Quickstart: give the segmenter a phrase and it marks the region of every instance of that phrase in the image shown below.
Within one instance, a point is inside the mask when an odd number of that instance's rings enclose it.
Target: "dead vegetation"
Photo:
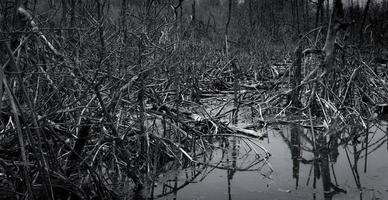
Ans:
[[[204,28],[194,22],[187,24],[177,12],[170,12],[164,4],[152,3],[136,7],[140,13],[127,13],[128,2],[124,1],[120,27],[106,16],[106,5],[98,1],[88,11],[86,3],[80,8],[85,14],[65,13],[64,21],[69,22],[68,28],[50,28],[50,21],[47,16],[36,16],[18,4],[13,15],[2,15],[3,20],[9,21],[14,20],[9,32],[2,33],[1,46],[0,92],[1,126],[0,165],[1,197],[12,199],[117,199],[122,195],[116,188],[119,183],[129,183],[135,194],[142,190],[160,172],[156,170],[173,160],[183,163],[200,163],[200,156],[215,148],[229,148],[230,138],[241,137],[249,149],[257,154],[258,161],[265,162],[271,153],[252,140],[265,137],[265,128],[275,123],[294,123],[328,132],[334,127],[349,125],[360,125],[365,127],[376,111],[386,106],[387,98],[387,71],[372,59],[375,54],[363,51],[365,46],[354,46],[342,36],[350,24],[343,20],[342,6],[336,2],[327,33],[324,27],[317,27],[301,37],[296,49],[286,61],[281,58],[273,60],[272,57],[286,57],[283,49],[279,53],[269,44],[255,44],[257,49],[255,54],[244,51],[226,37],[220,43],[212,42],[214,35],[203,36]],[[237,123],[239,116],[247,107],[258,120],[253,123],[244,125]],[[285,115],[294,116],[290,120]]]

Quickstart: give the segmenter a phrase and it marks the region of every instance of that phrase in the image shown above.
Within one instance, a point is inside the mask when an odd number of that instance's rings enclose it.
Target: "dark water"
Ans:
[[[159,176],[152,195],[156,199],[198,200],[203,199],[269,199],[277,200],[299,199],[323,199],[327,200],[344,199],[371,200],[388,199],[388,158],[387,123],[369,125],[368,138],[365,133],[356,138],[350,138],[337,133],[335,137],[327,133],[324,138],[318,135],[324,135],[317,131],[314,136],[308,129],[288,125],[268,130],[268,138],[261,141],[255,139],[255,143],[265,148],[272,154],[268,161],[264,160],[265,155],[262,149],[243,139],[230,139],[228,147],[224,150],[218,149],[200,159],[198,163],[180,170],[172,170]],[[364,131],[357,128],[351,131]]]

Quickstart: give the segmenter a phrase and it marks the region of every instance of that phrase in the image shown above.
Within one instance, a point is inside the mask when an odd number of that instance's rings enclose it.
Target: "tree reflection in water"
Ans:
[[[329,135],[315,130],[314,130],[313,134],[311,130],[306,130],[296,125],[290,125],[290,140],[283,134],[285,133],[280,132],[284,140],[288,145],[290,149],[293,166],[293,179],[294,177],[297,190],[299,183],[299,175],[300,163],[311,165],[309,176],[307,182],[307,186],[309,183],[312,168],[314,170],[313,179],[313,188],[315,189],[317,180],[321,179],[324,193],[325,200],[331,200],[333,195],[341,192],[346,193],[346,191],[340,188],[337,184],[334,168],[330,167],[332,163],[336,161],[339,154],[338,151],[338,134]],[[304,151],[312,152],[314,156],[310,160],[302,157]],[[331,168],[335,182],[333,184],[331,177]],[[301,140],[306,143],[302,149]],[[310,132],[310,136],[306,134]]]
[[[362,158],[364,162],[364,173],[367,172],[368,155],[379,148],[383,144],[388,142],[388,127],[385,127],[386,131],[383,130],[381,125],[377,124],[372,126],[367,124],[367,128],[357,127],[347,127],[329,132],[325,132],[321,130],[317,129],[304,128],[296,125],[290,125],[290,134],[286,135],[281,130],[279,133],[290,149],[292,162],[292,175],[295,180],[295,189],[298,189],[299,183],[299,178],[300,164],[311,165],[306,185],[309,185],[312,170],[314,171],[313,176],[313,188],[316,189],[316,181],[321,178],[325,200],[331,200],[334,195],[341,193],[348,193],[338,183],[334,167],[334,163],[336,163],[339,156],[339,148],[341,147],[346,155],[349,170],[351,171],[355,183],[360,192],[360,199],[362,199],[363,192],[359,172],[360,162]],[[379,131],[386,132],[381,136],[377,136],[375,130],[372,134],[370,130],[371,126],[375,128]],[[303,158],[304,152],[313,154],[313,159]]]
[[[146,186],[144,190],[135,195],[132,199],[158,199],[160,198],[177,199],[178,192],[191,184],[201,182],[210,174],[215,170],[223,170],[226,172],[227,190],[228,199],[232,200],[232,184],[233,178],[236,172],[259,172],[266,166],[269,170],[271,174],[272,168],[267,160],[270,155],[264,148],[258,145],[258,142],[253,139],[241,136],[237,137],[231,136],[233,137],[224,138],[218,142],[216,142],[211,150],[202,153],[198,155],[195,162],[178,163],[173,162],[163,167],[166,168],[153,176],[160,180],[150,181],[151,185]],[[157,189],[150,189],[156,187],[156,183],[158,183]]]
[[[291,175],[295,182],[294,184],[295,190],[301,190],[300,194],[312,193],[314,199],[332,200],[335,195],[356,195],[355,191],[349,191],[352,185],[359,190],[360,199],[365,199],[366,194],[374,189],[366,189],[368,182],[363,186],[360,172],[366,173],[368,168],[368,157],[381,147],[388,144],[388,131],[386,125],[369,123],[364,127],[345,127],[326,131],[322,128],[293,125],[286,125],[280,129],[290,131],[277,131],[273,133],[279,135],[287,146],[291,155],[292,173]],[[257,145],[261,142],[238,138],[231,137],[216,141],[213,148],[208,151],[198,155],[195,162],[179,163],[171,164],[161,173],[155,175],[158,186],[145,199],[178,199],[178,192],[192,184],[202,184],[212,174],[216,171],[220,175],[220,171],[227,175],[224,184],[220,183],[220,187],[224,185],[227,196],[218,197],[224,199],[233,199],[233,195],[239,193],[241,188],[232,188],[241,181],[240,172],[257,172],[270,180],[272,175],[272,166],[267,162],[268,155]],[[344,182],[343,177],[350,178],[353,182]],[[351,177],[343,174],[347,169]],[[272,156],[270,161],[280,158]],[[179,197],[185,196],[184,190]],[[338,178],[336,171],[340,171]],[[257,155],[253,160],[252,155]],[[303,184],[301,180],[307,180]],[[292,190],[284,190],[288,193]],[[273,194],[275,198],[279,194]],[[216,185],[205,185],[211,187]]]

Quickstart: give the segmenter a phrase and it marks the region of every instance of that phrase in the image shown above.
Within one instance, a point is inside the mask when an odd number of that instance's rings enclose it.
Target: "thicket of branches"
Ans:
[[[150,181],[150,175],[169,160],[174,160],[195,162],[195,155],[211,147],[210,134],[245,132],[241,129],[234,129],[221,121],[218,113],[213,117],[202,105],[205,99],[218,94],[233,95],[235,113],[243,103],[262,113],[275,113],[274,120],[283,112],[296,110],[301,115],[319,121],[329,130],[334,123],[362,124],[373,115],[375,107],[387,101],[387,71],[381,67],[385,61],[384,53],[387,40],[386,1],[381,4],[373,4],[368,1],[367,6],[345,10],[339,1],[335,1],[333,11],[324,7],[324,0],[313,4],[308,1],[246,1],[242,4],[235,1],[188,1],[183,0],[159,1],[108,1],[104,0],[84,1],[71,0],[58,2],[1,1],[0,97],[1,121],[0,169],[1,191],[6,198],[23,199],[56,199],[69,197],[84,199],[116,199],[119,195],[118,183],[130,182],[134,190],[139,190]],[[212,11],[222,8],[223,12],[204,15],[204,5]],[[260,116],[265,123],[266,116]]]

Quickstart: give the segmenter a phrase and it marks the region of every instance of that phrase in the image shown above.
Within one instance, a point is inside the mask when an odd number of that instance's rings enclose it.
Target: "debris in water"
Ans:
[[[284,189],[278,188],[278,191],[287,193],[291,193],[291,190],[289,189]]]

